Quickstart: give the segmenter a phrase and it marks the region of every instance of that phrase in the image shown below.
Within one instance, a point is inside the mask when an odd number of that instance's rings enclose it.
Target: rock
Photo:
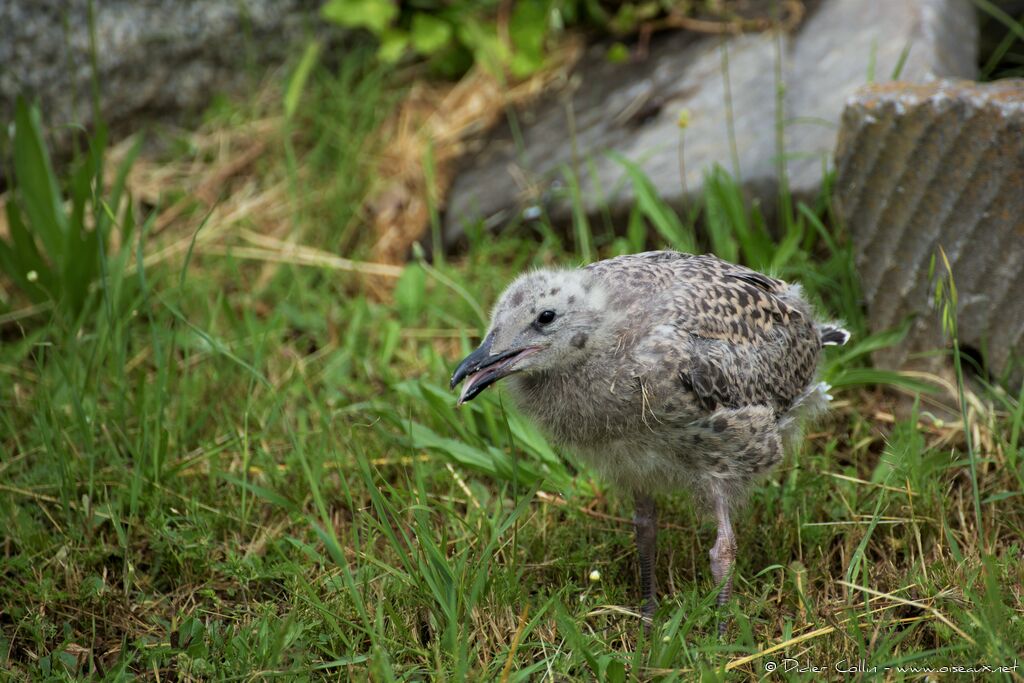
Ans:
[[[205,106],[215,92],[236,88],[252,77],[251,66],[283,59],[304,36],[321,3],[316,0],[102,0],[94,1],[100,107],[107,122],[119,123],[142,111],[160,114],[183,110],[195,110]],[[69,123],[89,125],[92,121],[92,76],[88,16],[90,0],[9,0],[0,3],[0,26],[4,27],[0,48],[0,122],[12,119],[15,98],[22,93],[39,99],[44,118],[59,131]]]
[[[872,330],[881,331],[897,326],[908,317],[915,319],[903,345],[878,352],[875,362],[890,368],[903,366],[911,355],[944,347],[941,326],[931,298],[934,288],[928,269],[933,256],[937,258],[936,275],[945,273],[937,250],[941,245],[950,261],[959,299],[960,344],[985,354],[996,377],[1019,375],[1020,368],[1012,366],[1024,351],[1024,80],[1006,80],[985,84],[941,80],[928,84],[887,83],[865,87],[849,100],[844,111],[836,154],[837,176],[836,188],[837,206],[852,239]]]
[[[641,165],[663,198],[679,206],[700,191],[705,172],[716,162],[739,175],[748,189],[768,199],[775,197],[779,178],[776,96],[776,66],[784,80],[783,112],[790,187],[799,197],[816,194],[833,148],[843,102],[873,75],[876,80],[888,80],[902,62],[901,77],[918,82],[941,76],[972,77],[975,71],[977,28],[972,4],[965,0],[826,0],[793,35],[750,34],[719,38],[676,32],[653,39],[648,57],[640,63],[610,64],[605,44],[590,49],[564,87],[518,117],[519,151],[509,125],[489,133],[453,184],[445,219],[445,240],[450,245],[460,238],[466,223],[483,219],[488,226],[500,225],[541,200],[555,220],[566,220],[569,202],[554,184],[570,166],[580,170],[583,207],[596,214],[604,200],[613,214],[626,211],[634,198],[622,166],[607,153],[615,152]],[[684,142],[685,184],[681,176],[679,115],[686,108],[691,115]],[[731,149],[725,73],[729,80],[736,154]]]

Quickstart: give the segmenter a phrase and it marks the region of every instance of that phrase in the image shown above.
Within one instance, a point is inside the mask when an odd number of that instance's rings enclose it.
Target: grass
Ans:
[[[14,679],[258,680],[276,678],[547,680],[745,679],[799,663],[788,677],[818,679],[859,663],[889,679],[920,678],[895,667],[1016,666],[1024,641],[1022,399],[996,387],[962,394],[935,381],[872,369],[867,357],[900,334],[868,335],[850,254],[825,202],[784,212],[774,233],[723,171],[708,181],[701,217],[679,217],[658,200],[637,168],[622,160],[639,199],[624,234],[597,231],[580,216],[569,237],[549,226],[488,237],[471,229],[469,249],[445,260],[366,274],[334,254],[364,260],[373,241],[357,206],[373,180],[372,146],[362,144],[395,100],[384,75],[349,63],[337,74],[313,67],[300,101],[291,89],[289,117],[277,99],[219,107],[197,138],[184,138],[164,164],[218,177],[216,149],[249,150],[236,132],[253,122],[264,153],[240,178],[224,179],[213,202],[185,203],[162,229],[162,213],[191,197],[188,174],[155,191],[135,187],[139,214],[158,211],[132,244],[143,259],[115,262],[81,318],[60,305],[26,315],[15,292],[5,289],[0,362],[0,512],[4,519],[0,591],[0,666]],[[837,388],[835,408],[767,480],[735,521],[741,551],[729,638],[719,639],[707,553],[715,533],[682,496],[666,498],[657,570],[665,596],[650,638],[638,627],[630,503],[552,447],[494,391],[457,411],[446,383],[454,361],[473,346],[485,311],[505,282],[524,268],[665,245],[705,248],[800,281],[822,308],[846,319],[856,334],[851,346],[829,352],[822,374]],[[272,194],[274,210],[242,211],[244,205],[264,206],[253,193]],[[119,306],[102,305],[119,281]]]

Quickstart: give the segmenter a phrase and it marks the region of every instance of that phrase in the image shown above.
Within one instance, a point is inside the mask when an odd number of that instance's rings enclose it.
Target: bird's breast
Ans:
[[[576,449],[583,449],[625,437],[642,429],[646,420],[657,420],[657,398],[645,391],[643,382],[627,372],[604,372],[584,365],[571,372],[552,372],[518,375],[513,377],[510,386],[514,400],[519,408],[561,445]]]

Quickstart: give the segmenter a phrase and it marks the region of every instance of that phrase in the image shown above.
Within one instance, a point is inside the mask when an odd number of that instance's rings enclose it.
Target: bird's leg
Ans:
[[[716,543],[710,551],[712,573],[716,584],[721,586],[717,601],[719,608],[723,608],[728,602],[731,596],[733,579],[732,574],[736,553],[736,542],[730,520],[728,502],[722,494],[716,493],[714,497],[714,503],[718,529]],[[719,626],[720,634],[724,632],[728,624],[724,619]]]
[[[635,511],[633,519],[639,561],[641,584],[641,612],[648,629],[657,605],[655,574],[655,563],[657,539],[657,510],[654,498],[646,494],[635,494]]]

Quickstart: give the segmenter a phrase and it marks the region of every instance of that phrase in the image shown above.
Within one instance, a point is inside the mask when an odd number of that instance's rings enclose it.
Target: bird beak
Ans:
[[[513,349],[495,354],[491,354],[493,339],[493,333],[487,336],[476,350],[463,359],[456,369],[451,379],[450,386],[453,390],[461,381],[466,380],[457,403],[459,405],[473,399],[486,388],[500,379],[514,372],[518,361],[538,350],[540,347],[529,347],[518,349]]]

